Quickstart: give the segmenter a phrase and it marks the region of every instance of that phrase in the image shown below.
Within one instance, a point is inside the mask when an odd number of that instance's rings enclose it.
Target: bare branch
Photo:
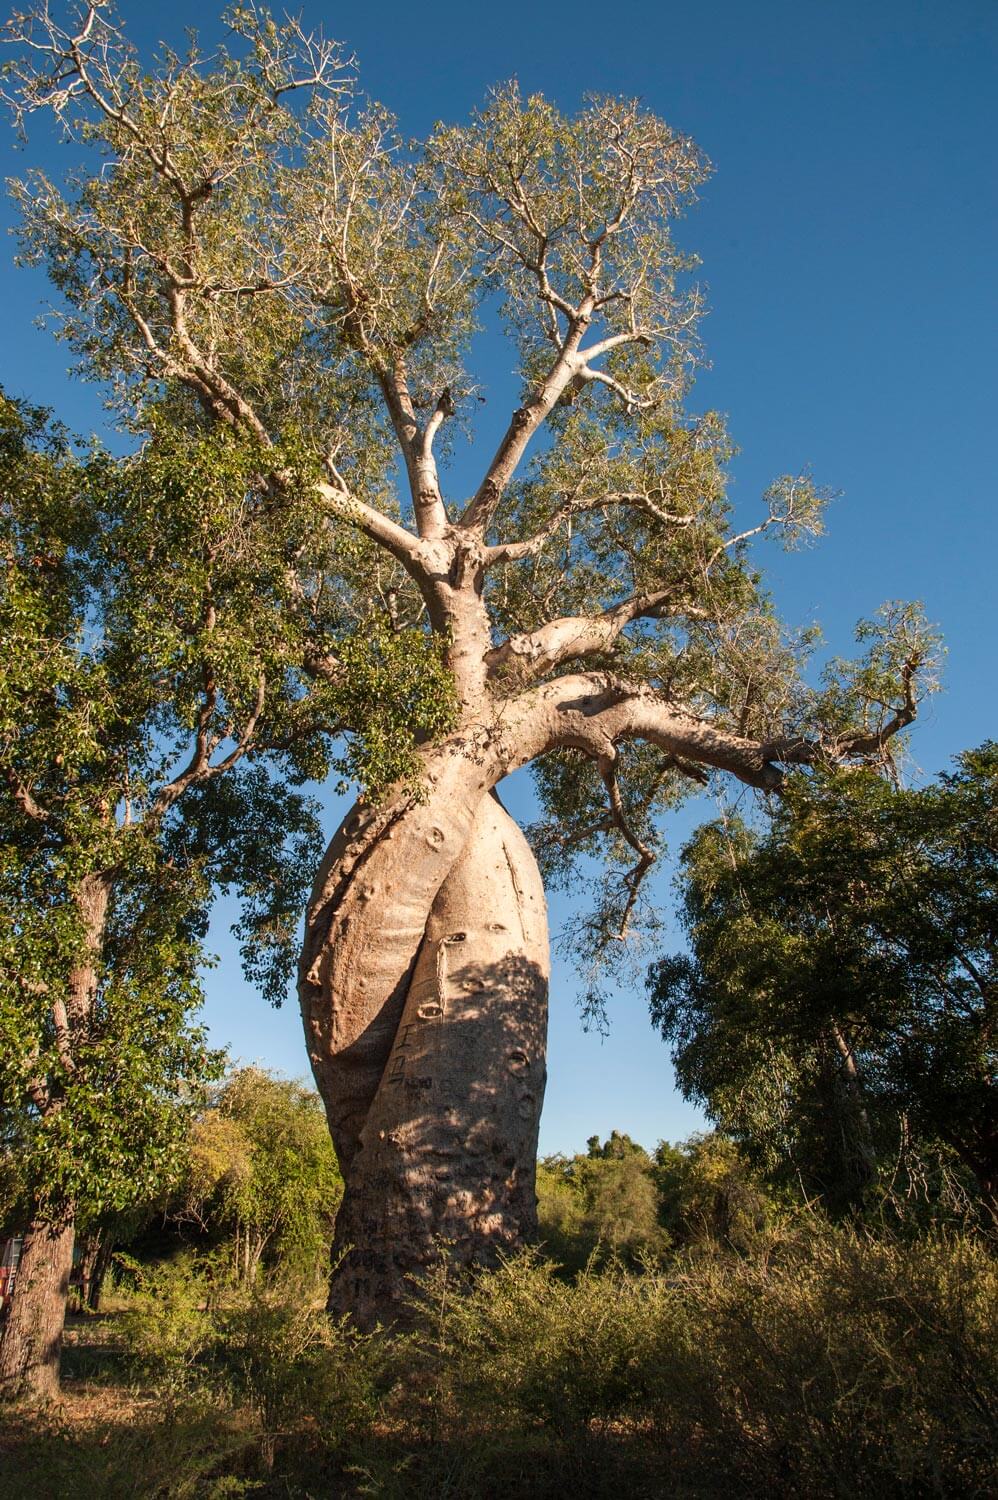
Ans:
[[[486,568],[523,560],[538,555],[550,539],[575,516],[606,507],[628,506],[647,512],[666,527],[686,527],[696,519],[696,515],[669,512],[645,491],[614,491],[588,496],[581,495],[584,479],[569,499],[531,536],[520,541],[493,544],[485,549],[484,558]]]
[[[902,702],[885,724],[871,732],[857,731],[839,736],[833,743],[833,754],[840,758],[851,757],[862,758],[872,756],[883,750],[889,740],[911,724],[917,716],[917,702],[914,689],[915,679],[922,660],[922,653],[918,652],[908,657],[901,669]]]
[[[572,319],[549,372],[525,405],[516,410],[479,487],[460,519],[460,526],[465,529],[477,529],[484,532],[531,439],[553,409],[559,398],[584,365],[579,355],[579,346],[592,314],[592,299],[587,299]]]
[[[195,727],[194,744],[188,762],[172,780],[162,787],[151,805],[145,819],[147,825],[159,820],[189,787],[205,779],[208,771],[212,744],[210,736],[211,724],[217,707],[217,689],[210,666],[204,665],[204,692],[202,704]]]
[[[259,673],[255,703],[232,750],[213,766],[209,758],[218,741],[210,737],[210,728],[217,704],[217,692],[210,668],[205,667],[205,697],[196,728],[194,749],[187,764],[172,780],[160,789],[146,816],[146,825],[158,821],[191,786],[202,784],[230,770],[252,747],[258,723],[264,708],[266,692],[266,680],[264,672]]]
[[[609,804],[614,824],[625,840],[638,855],[638,861],[624,877],[624,884],[628,893],[616,938],[622,941],[626,939],[632,914],[643,882],[656,860],[656,852],[641,841],[628,822],[621,795],[616,772],[617,754],[615,750],[599,758],[598,767],[608,794]]]
[[[623,403],[628,413],[652,408],[656,403],[656,397],[652,395],[641,397],[606,372],[593,368],[587,363],[579,372],[579,379],[587,383],[595,382],[602,384],[613,392]],[[593,351],[586,351],[587,355]]]

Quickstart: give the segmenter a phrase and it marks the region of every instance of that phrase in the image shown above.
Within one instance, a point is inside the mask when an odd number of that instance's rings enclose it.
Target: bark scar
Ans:
[[[517,877],[515,868],[505,841],[503,841],[502,847],[516,900],[516,906],[521,935],[521,941],[526,945],[527,937],[523,916],[523,892]]]

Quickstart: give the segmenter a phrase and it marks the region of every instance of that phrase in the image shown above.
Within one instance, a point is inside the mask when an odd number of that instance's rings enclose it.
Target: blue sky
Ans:
[[[300,14],[357,52],[364,87],[398,113],[404,132],[419,135],[437,119],[460,120],[481,101],[489,85],[513,76],[571,110],[586,92],[634,95],[698,141],[716,166],[699,206],[680,227],[681,242],[699,254],[711,312],[702,329],[711,366],[699,379],[690,405],[724,410],[741,451],[734,464],[732,494],[740,516],[750,517],[773,476],[809,465],[818,481],[842,492],[817,548],[789,556],[761,545],[759,555],[784,616],[798,624],[821,621],[831,651],[848,652],[854,622],[888,598],[920,598],[947,640],[944,688],[915,728],[912,752],[926,776],[944,768],[952,754],[995,733],[995,560],[998,538],[994,452],[998,261],[998,3],[994,0],[732,0],[527,3],[339,6],[307,0]],[[552,990],[552,1028],[542,1150],[579,1150],[590,1133],[622,1128],[649,1145],[696,1129],[698,1118],[674,1093],[666,1050],[651,1030],[640,990],[617,996],[608,1041],[579,1030],[571,968],[557,962]],[[99,391],[66,380],[67,351],[32,325],[47,294],[43,278],[12,266],[13,245],[0,250],[1,378],[10,391],[53,405],[70,425],[86,431],[104,426]],[[295,1004],[274,1013],[242,983],[222,912],[214,941],[223,961],[208,977],[208,1017],[214,1037],[240,1056],[298,1075],[307,1069]],[[214,33],[213,11],[185,0],[166,6],[122,1],[128,32],[143,48],[198,24]],[[74,154],[39,130],[22,154],[4,136],[4,176],[38,163],[59,172]],[[501,394],[509,366],[502,350],[483,348],[482,378]],[[529,815],[529,789],[521,783],[503,791],[515,815]],[[669,833],[674,848],[697,819],[687,809]],[[571,921],[572,902],[553,901],[552,928]]]

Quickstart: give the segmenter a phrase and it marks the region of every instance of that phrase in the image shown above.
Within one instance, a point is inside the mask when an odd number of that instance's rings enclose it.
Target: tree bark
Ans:
[[[75,1226],[74,1204],[64,1202],[37,1212],[27,1230],[9,1310],[0,1329],[0,1389],[10,1392],[22,1390],[44,1399],[58,1394],[59,1364],[71,1274]],[[68,973],[64,1001],[57,995],[52,1007],[55,1044],[63,1072],[70,1078],[75,1069],[74,1045],[90,1022],[98,986],[98,961],[105,934],[110,888],[108,879],[93,874],[83,878],[74,895],[85,941],[79,961]],[[54,1088],[49,1081],[43,1114],[55,1114],[62,1107],[63,1083]]]
[[[0,1333],[0,1391],[7,1398],[23,1394],[39,1399],[50,1399],[58,1396],[60,1357],[73,1254],[74,1224],[71,1210],[54,1220],[35,1219],[26,1230],[13,1293]]]
[[[872,1129],[865,1101],[865,1090],[852,1044],[834,1019],[831,1026],[831,1035],[841,1059],[846,1091],[855,1119],[855,1148],[860,1164],[859,1176],[864,1189],[876,1180],[878,1164]]]
[[[336,1224],[329,1306],[336,1315],[348,1312],[359,1327],[399,1321],[411,1279],[445,1253],[463,1265],[494,1263],[499,1253],[519,1248],[536,1230],[534,1179],[538,1128],[545,1081],[548,949],[545,899],[538,869],[523,835],[494,796],[481,797],[465,848],[440,887],[429,913],[390,1051],[345,1172],[345,1193]]]
[[[97,1314],[100,1310],[104,1286],[116,1246],[114,1236],[108,1231],[101,1231],[98,1236],[96,1245],[91,1259],[86,1299],[86,1304],[89,1311]]]
[[[346,1173],[360,1145],[360,1135],[390,1054],[433,901],[468,842],[476,812],[494,780],[468,753],[463,740],[427,758],[423,800],[403,792],[380,808],[358,806],[347,817],[333,840],[318,873],[307,917],[299,990],[310,1059],[342,1170]]]

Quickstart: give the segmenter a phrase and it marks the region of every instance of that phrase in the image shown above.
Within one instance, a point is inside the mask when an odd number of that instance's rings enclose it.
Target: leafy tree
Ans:
[[[998,1182],[998,1121],[995,1086],[996,962],[998,955],[998,746],[991,743],[957,757],[956,770],[921,790],[899,790],[871,772],[856,770],[793,783],[762,833],[734,820],[704,826],[683,850],[684,917],[693,955],[663,959],[651,972],[652,1016],[672,1046],[681,1087],[775,1174],[798,1178],[834,1210],[855,1209],[905,1144],[927,1151],[941,1141],[975,1178],[983,1201],[993,1213]]]
[[[333,593],[353,619],[382,620],[347,646],[319,619],[313,661],[335,682],[371,637],[380,643],[368,687],[435,707],[407,737],[394,714],[341,691],[338,726],[361,732],[353,764],[368,792],[331,842],[314,884],[299,977],[307,1044],[346,1179],[332,1304],[366,1322],[391,1311],[409,1273],[430,1261],[442,1236],[472,1260],[518,1244],[534,1225],[533,1171],[543,1082],[547,947],[543,892],[533,854],[490,792],[505,775],[535,761],[546,816],[534,839],[550,872],[580,851],[605,857],[611,870],[586,937],[592,950],[616,953],[656,850],[656,818],[714,767],[757,787],[778,787],[784,766],[873,754],[912,719],[926,642],[914,613],[896,608],[878,624],[866,661],[814,694],[801,687],[797,665],[806,646],[781,631],[745,552],[750,536],[765,530],[793,543],[820,530],[823,494],[807,475],[783,475],[768,489],[758,524],[733,531],[724,491],[730,444],[718,415],[685,413],[701,300],[671,230],[708,170],[694,144],[630,101],[594,100],[573,118],[508,86],[464,127],[438,126],[424,143],[406,144],[386,110],[361,99],[340,48],[246,5],[230,9],[231,47],[139,62],[104,5],[59,17],[41,10],[11,23],[22,50],[8,86],[20,119],[47,109],[103,156],[101,171],[63,188],[36,174],[19,187],[26,257],[45,265],[67,301],[65,331],[86,373],[110,381],[125,410],[139,413],[164,391],[179,424],[212,425],[254,445],[274,516],[291,496],[363,558],[355,567],[343,541],[338,584],[320,593],[308,555],[285,554],[305,618]],[[506,429],[466,502],[448,498],[441,461],[477,409],[470,336],[495,305],[516,353],[519,393]]]
[[[653,1176],[658,1196],[659,1218],[673,1243],[680,1248],[704,1242],[725,1246],[745,1254],[755,1248],[760,1234],[773,1216],[775,1206],[758,1175],[735,1142],[718,1132],[693,1136],[678,1147],[662,1141],[654,1152]]]
[[[135,456],[116,462],[100,451],[79,451],[44,413],[0,395],[0,617],[7,652],[0,685],[0,843],[0,1093],[5,1214],[26,1232],[22,1268],[0,1346],[2,1377],[52,1388],[77,1209],[96,1219],[148,1199],[177,1161],[179,1096],[218,1074],[218,1062],[189,1018],[202,997],[197,975],[211,898],[220,887],[239,893],[245,966],[273,1001],[286,993],[319,832],[315,803],[295,789],[307,776],[328,774],[339,699],[355,700],[383,653],[374,630],[351,643],[358,622],[332,606],[303,611],[287,580],[289,549],[310,556],[318,589],[331,540],[289,492],[277,517],[259,478],[258,454],[230,434],[173,428],[163,411],[149,412],[150,439]],[[314,677],[315,619],[344,638],[351,667]],[[390,713],[423,727],[402,673],[402,704],[383,690],[373,716],[379,734]],[[391,753],[394,775],[411,741],[400,724]],[[265,748],[280,759],[281,780],[257,758]]]
[[[538,1210],[544,1251],[573,1274],[601,1256],[633,1265],[664,1256],[672,1248],[679,1250],[706,1243],[749,1254],[757,1245],[759,1236],[775,1214],[776,1206],[738,1144],[717,1132],[695,1136],[677,1146],[661,1141],[651,1156],[626,1135],[613,1131],[604,1143],[592,1136],[585,1155],[545,1157],[538,1163]]]
[[[278,1267],[286,1275],[314,1275],[328,1254],[336,1208],[342,1195],[342,1182],[318,1096],[295,1081],[281,1079],[257,1068],[244,1068],[225,1081],[212,1106],[196,1122],[191,1133],[180,1197],[171,1214],[217,1235],[220,1230],[231,1243],[234,1271],[239,1279],[253,1281],[262,1263]]]
[[[538,1188],[540,1232],[547,1253],[571,1271],[579,1271],[592,1259],[601,1255],[632,1263],[664,1253],[671,1241],[660,1224],[658,1195],[653,1163],[644,1148],[614,1130],[604,1144],[595,1136],[590,1139],[586,1156],[544,1158],[538,1165]]]

